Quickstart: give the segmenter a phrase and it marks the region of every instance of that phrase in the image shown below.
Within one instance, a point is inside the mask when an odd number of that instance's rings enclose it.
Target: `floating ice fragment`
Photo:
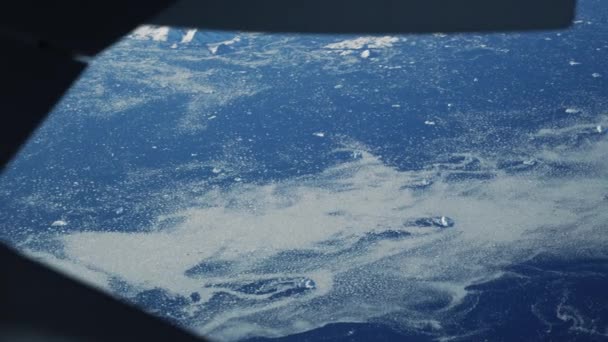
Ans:
[[[570,62],[569,60],[569,65],[573,66],[582,64],[579,62],[577,62],[573,60],[571,60]]]
[[[197,29],[191,29],[186,32],[186,33],[182,38],[181,43],[188,43],[192,41],[197,31]]]
[[[239,177],[235,177],[234,180],[234,181],[239,182],[243,181],[241,180],[243,179]]]
[[[420,190],[425,189],[432,185],[434,181],[425,178],[424,179],[402,186],[401,189],[405,189]]]
[[[245,294],[263,296],[268,296],[268,299],[275,299],[298,294],[312,290],[316,288],[316,283],[312,279],[305,277],[285,277],[283,278],[274,278],[261,280],[238,286],[230,284],[226,286],[234,289],[232,290]]]
[[[427,120],[423,122],[425,123],[423,124],[428,125],[433,125],[437,124],[433,121]]]
[[[152,146],[152,149],[157,149],[157,146]]]
[[[593,73],[591,76],[594,78],[598,78],[601,77],[601,74],[597,73]]]
[[[218,116],[213,115],[213,116],[208,117],[208,120],[212,120],[216,118]]]
[[[393,103],[392,108],[399,108],[402,106],[399,104],[394,104]]]
[[[420,218],[406,223],[406,225],[411,225],[421,227],[433,227],[446,228],[454,226],[455,222],[450,218],[446,216],[441,216],[437,217]]]
[[[315,136],[320,137],[325,137],[325,133],[323,132],[316,132],[312,134]]]
[[[216,174],[220,173],[222,171],[221,168],[215,167],[212,169],[212,171],[215,175]]]
[[[361,53],[360,57],[365,59],[369,57],[370,55],[370,50],[365,50]]]
[[[53,227],[58,227],[67,226],[68,224],[68,222],[64,220],[57,220],[51,223],[52,228]]]
[[[343,88],[343,85],[342,84],[338,84],[334,86],[335,89],[339,89]]]
[[[124,212],[124,208],[123,207],[119,207],[119,208],[115,210],[115,213],[118,215],[122,214]]]
[[[565,109],[565,112],[569,114],[573,114],[578,113],[582,110],[575,108],[569,108]]]
[[[596,131],[599,133],[602,133],[603,131],[603,129],[601,125],[597,125],[596,127]]]

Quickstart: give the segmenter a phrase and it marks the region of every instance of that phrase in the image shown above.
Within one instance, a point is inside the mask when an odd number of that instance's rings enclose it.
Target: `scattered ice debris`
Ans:
[[[262,296],[269,299],[277,299],[306,292],[315,289],[317,285],[312,279],[305,277],[280,277],[260,280],[244,284],[219,284],[219,287],[226,287],[243,294],[250,295]]]
[[[51,223],[51,227],[60,227],[67,226],[68,224],[68,222],[64,220],[57,220]]]
[[[523,160],[509,160],[499,161],[497,164],[497,168],[504,171],[508,173],[521,172],[529,171],[533,169],[537,166],[539,162],[534,159],[525,159]]]
[[[581,112],[581,110],[577,108],[566,108],[565,111],[565,113],[571,114],[575,114]]]
[[[115,210],[115,213],[118,215],[122,214],[124,212],[124,208],[123,207],[119,207],[119,208]]]
[[[405,189],[420,190],[425,189],[432,185],[434,183],[431,180],[424,178],[425,179],[407,184],[401,187],[401,189]]]
[[[577,62],[573,60],[571,60],[570,62],[569,60],[569,65],[573,66],[582,64],[579,62]]]
[[[370,56],[370,50],[365,50],[360,54],[361,58],[366,59]]]
[[[368,245],[371,243],[377,242],[385,240],[397,240],[409,237],[412,233],[402,230],[397,230],[389,229],[384,231],[374,232],[369,232],[364,235],[358,242],[360,244]]]
[[[410,222],[407,222],[406,225],[411,225],[421,227],[435,227],[444,228],[453,227],[455,223],[452,219],[446,216],[440,216],[437,217],[420,218]]]
[[[217,174],[218,174],[222,171],[221,168],[215,167],[212,169],[212,173]]]
[[[598,78],[601,77],[601,74],[597,73],[593,73],[591,76],[594,78]]]
[[[427,120],[423,122],[425,123],[423,124],[428,125],[435,125],[437,124],[433,121]]]
[[[316,132],[312,134],[315,136],[320,137],[325,137],[325,133],[323,132]]]

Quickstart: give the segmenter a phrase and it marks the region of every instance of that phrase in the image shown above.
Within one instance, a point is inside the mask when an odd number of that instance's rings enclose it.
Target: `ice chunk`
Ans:
[[[446,216],[440,216],[436,217],[432,217],[422,218],[416,219],[405,224],[410,225],[421,227],[433,227],[446,228],[454,226],[455,222],[450,218]]]
[[[68,224],[68,222],[64,220],[57,220],[51,223],[52,228],[53,227],[58,227],[67,226]]]
[[[320,137],[325,137],[325,133],[323,132],[316,132],[312,134],[315,136]]]
[[[360,57],[365,59],[369,57],[371,52],[369,51],[371,50],[365,50],[361,53]]]
[[[433,121],[427,120],[423,122],[425,123],[423,124],[428,125],[433,125],[437,124]]]
[[[275,278],[265,279],[234,287],[233,290],[239,292],[250,295],[254,295],[265,296],[269,295],[268,299],[276,299],[306,292],[316,288],[316,284],[312,279],[305,277],[281,277],[279,278]],[[232,287],[230,284],[228,287]]]
[[[182,38],[181,43],[189,43],[194,38],[195,34],[197,31],[197,29],[191,29],[186,32],[186,33]]]
[[[565,111],[566,113],[571,114],[575,114],[581,112],[581,110],[577,108],[566,108]]]

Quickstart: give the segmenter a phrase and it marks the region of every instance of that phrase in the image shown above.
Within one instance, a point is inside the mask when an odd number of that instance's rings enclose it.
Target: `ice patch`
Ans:
[[[565,113],[571,114],[580,113],[581,111],[580,109],[576,108],[566,108],[565,111]]]
[[[57,220],[51,223],[51,227],[58,227],[67,226],[68,224],[68,222],[64,220]]]
[[[323,132],[316,132],[312,134],[315,136],[320,137],[325,137],[325,133]]]
[[[569,60],[569,65],[574,66],[582,64],[579,62],[577,62],[573,60],[571,60],[570,62]]]
[[[592,75],[590,75],[594,78],[598,78],[602,76],[601,75],[600,73],[592,73]]]
[[[360,54],[361,58],[366,59],[370,56],[370,50],[365,50]]]
[[[423,122],[425,123],[423,124],[428,125],[433,125],[437,124],[433,121],[427,120]]]
[[[406,186],[426,178],[420,171],[399,171],[382,163],[379,158],[357,147],[360,158],[328,169],[319,175],[260,185],[242,182],[226,189],[211,190],[196,201],[204,205],[177,210],[173,216],[183,218],[170,228],[137,233],[101,232],[83,232],[59,235],[66,256],[75,263],[121,279],[139,289],[160,289],[186,298],[195,292],[201,296],[195,311],[200,332],[217,338],[229,336],[232,326],[256,325],[263,335],[270,330],[280,335],[301,331],[291,325],[297,318],[309,322],[308,328],[321,326],[335,321],[337,316],[361,320],[403,309],[403,298],[418,298],[432,287],[434,279],[443,279],[436,291],[447,291],[447,284],[457,284],[459,289],[481,278],[492,276],[498,267],[529,258],[529,251],[540,252],[545,247],[566,252],[579,239],[586,239],[585,245],[604,243],[589,231],[601,226],[608,217],[591,199],[605,196],[605,178],[538,179],[534,176],[506,175],[484,181],[445,182],[440,179],[422,193]],[[194,276],[189,270],[213,260],[223,260],[209,272]],[[264,294],[238,290],[247,285],[271,291]],[[360,298],[368,298],[372,310],[360,310]],[[449,290],[448,296],[463,297],[458,291]],[[593,210],[593,215],[578,216],[581,211]],[[322,300],[323,310],[312,304]],[[586,236],[594,236],[595,242],[587,241]],[[306,296],[292,296],[301,292]]]

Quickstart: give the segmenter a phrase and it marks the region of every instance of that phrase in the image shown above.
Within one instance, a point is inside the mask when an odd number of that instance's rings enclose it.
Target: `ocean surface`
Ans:
[[[608,339],[608,105],[608,4],[599,0],[581,0],[573,28],[561,31],[516,33],[379,36],[272,34],[198,31],[174,28],[142,27],[97,57],[0,178],[0,239],[31,256],[178,325],[218,341],[360,341],[535,340],[602,341]]]

